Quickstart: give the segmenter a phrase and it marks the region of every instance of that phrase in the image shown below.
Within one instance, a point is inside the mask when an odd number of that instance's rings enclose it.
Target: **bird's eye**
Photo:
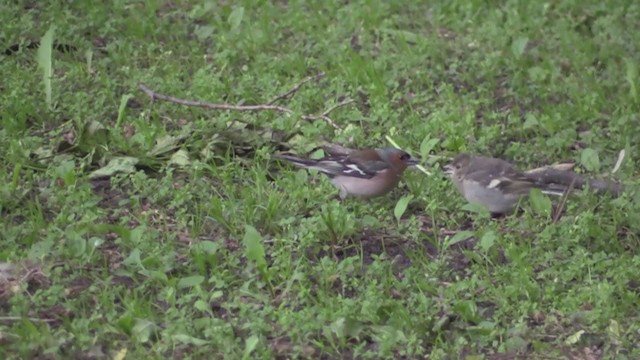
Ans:
[[[402,161],[406,161],[410,159],[410,155],[407,153],[403,153],[400,156],[400,158]]]

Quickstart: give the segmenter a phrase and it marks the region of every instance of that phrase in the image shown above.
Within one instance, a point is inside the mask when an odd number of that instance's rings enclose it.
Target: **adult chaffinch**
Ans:
[[[546,194],[561,196],[568,187],[563,185],[537,182],[534,178],[528,176],[524,173],[518,171],[507,161],[500,159],[482,156],[475,156],[467,154],[460,154],[444,167],[447,174],[451,176],[452,180],[460,192],[468,202],[481,205],[494,214],[511,213],[522,197],[528,195],[531,189],[537,188]]]
[[[274,155],[275,158],[288,161],[299,167],[318,170],[328,176],[332,182],[340,191],[340,196],[343,200],[348,195],[361,198],[371,198],[384,195],[393,189],[398,183],[404,170],[409,166],[418,164],[418,160],[412,157],[405,151],[393,148],[355,150],[347,154],[334,154],[318,160],[308,159],[303,159],[287,155]]]

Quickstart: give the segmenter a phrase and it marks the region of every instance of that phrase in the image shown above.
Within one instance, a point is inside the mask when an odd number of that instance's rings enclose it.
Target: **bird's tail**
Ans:
[[[317,160],[309,159],[304,159],[288,155],[275,155],[275,154],[271,157],[279,160],[283,160],[289,162],[298,167],[309,169],[314,169],[326,174],[330,175],[334,174],[332,173],[331,168],[327,167],[324,163]]]
[[[303,159],[288,155],[280,155],[274,154],[270,157],[280,160],[282,160],[287,161],[297,166],[303,167],[307,168],[305,167],[313,166],[316,162],[315,160]]]
[[[526,177],[537,184],[541,184],[540,189],[550,186],[554,186],[555,190],[559,189],[563,190],[568,188],[581,190],[587,187],[599,193],[608,193],[614,197],[620,196],[624,191],[625,188],[623,184],[609,179],[602,179],[590,178],[574,172],[552,167],[545,167],[534,171],[526,173]]]

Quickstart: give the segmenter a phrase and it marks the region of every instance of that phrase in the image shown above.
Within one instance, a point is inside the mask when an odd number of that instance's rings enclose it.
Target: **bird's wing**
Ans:
[[[335,169],[334,175],[340,175],[366,179],[370,179],[380,172],[389,168],[388,164],[379,157],[375,152],[355,151],[346,156],[337,156],[322,160],[328,162],[326,163],[332,162],[331,167]]]
[[[373,177],[381,171],[388,169],[388,164],[379,158],[375,158],[366,154],[358,154],[358,156],[351,156],[358,153],[357,151],[348,155],[342,154],[329,156],[319,160],[303,159],[287,155],[282,155],[274,156],[275,158],[288,161],[297,166],[309,169],[315,169],[331,177],[338,176],[347,176],[365,179],[369,179]]]
[[[517,194],[520,193],[527,193],[531,188],[535,186],[534,182],[527,178],[521,173],[515,170],[510,166],[491,167],[479,168],[474,169],[466,174],[467,177],[474,179],[487,188],[494,188],[505,192]]]

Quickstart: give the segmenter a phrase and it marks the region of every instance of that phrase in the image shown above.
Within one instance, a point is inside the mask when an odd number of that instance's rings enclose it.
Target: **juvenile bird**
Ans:
[[[528,195],[531,189],[536,188],[549,195],[561,196],[568,187],[556,184],[542,183],[536,181],[532,178],[517,170],[507,161],[500,159],[482,156],[475,156],[468,154],[460,154],[444,167],[446,171],[460,192],[468,202],[481,205],[494,214],[511,213],[522,197]]]
[[[328,176],[332,182],[340,191],[340,197],[343,199],[348,196],[364,198],[371,198],[381,196],[392,190],[398,183],[402,174],[407,167],[418,163],[418,159],[413,158],[405,151],[393,148],[386,148],[382,149],[374,149],[356,150],[348,154],[342,154],[330,155],[320,160],[303,159],[287,155],[274,155],[275,158],[288,161],[299,167],[318,170]]]

